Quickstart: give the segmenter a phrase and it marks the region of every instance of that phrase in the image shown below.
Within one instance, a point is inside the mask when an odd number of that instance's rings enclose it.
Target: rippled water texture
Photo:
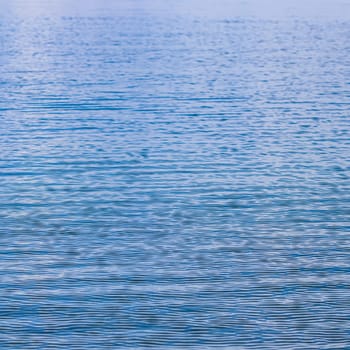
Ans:
[[[326,1],[314,14],[305,7],[274,8],[269,1],[257,11],[254,0],[246,2],[209,2],[184,2],[114,1],[14,1],[9,4],[1,2],[0,29],[0,226],[0,348],[5,350],[54,349],[75,350],[98,349],[350,349],[350,181],[349,101],[350,75],[350,21],[343,14],[350,9],[345,0],[330,12]]]

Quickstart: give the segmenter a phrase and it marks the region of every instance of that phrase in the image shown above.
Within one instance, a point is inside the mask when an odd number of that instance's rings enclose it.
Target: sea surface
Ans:
[[[4,350],[173,349],[292,350],[350,349],[350,1],[276,1],[122,0],[118,1],[0,0],[0,348]]]

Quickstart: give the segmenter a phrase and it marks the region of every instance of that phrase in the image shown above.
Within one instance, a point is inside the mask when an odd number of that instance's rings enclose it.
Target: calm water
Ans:
[[[16,0],[8,4],[1,0],[0,31],[0,247],[0,349],[221,349],[350,349],[350,118],[350,7],[348,1],[320,1],[316,9],[314,1],[273,7],[273,1],[232,1],[116,1],[24,1]]]

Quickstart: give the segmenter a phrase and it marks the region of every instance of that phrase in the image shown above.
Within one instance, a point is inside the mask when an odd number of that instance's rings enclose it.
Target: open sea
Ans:
[[[259,0],[99,0],[0,0],[0,349],[5,350],[61,350],[156,349],[299,350],[350,350],[350,0]]]

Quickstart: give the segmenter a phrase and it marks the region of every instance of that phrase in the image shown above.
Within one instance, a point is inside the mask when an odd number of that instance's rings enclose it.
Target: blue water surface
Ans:
[[[0,348],[5,350],[58,349],[70,350],[103,349],[297,349],[350,349],[350,46],[350,1],[344,1],[237,1],[176,1],[124,0],[118,1],[0,0]]]

